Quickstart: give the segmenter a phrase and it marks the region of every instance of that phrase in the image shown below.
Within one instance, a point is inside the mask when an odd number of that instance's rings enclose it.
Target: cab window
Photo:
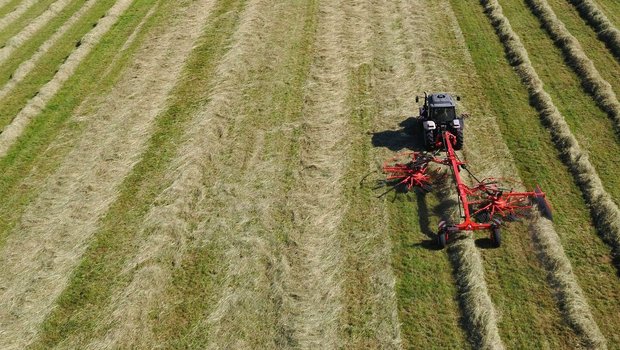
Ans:
[[[438,108],[432,108],[431,111],[431,119],[441,122],[448,122],[453,120],[457,118],[456,117],[455,108],[451,107],[440,107]]]

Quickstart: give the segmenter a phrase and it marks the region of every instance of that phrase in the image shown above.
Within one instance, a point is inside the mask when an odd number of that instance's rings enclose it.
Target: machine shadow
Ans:
[[[372,133],[372,143],[375,148],[383,147],[395,152],[401,151],[405,149],[412,151],[420,151],[424,150],[423,134],[417,118],[413,117],[409,117],[400,123],[399,122],[400,129],[396,130],[388,130]]]

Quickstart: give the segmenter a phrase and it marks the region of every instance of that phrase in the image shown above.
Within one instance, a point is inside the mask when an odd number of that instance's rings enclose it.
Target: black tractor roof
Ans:
[[[456,105],[454,98],[450,95],[445,93],[440,93],[436,94],[432,94],[428,96],[428,101],[429,107],[433,108],[434,107],[455,107]]]

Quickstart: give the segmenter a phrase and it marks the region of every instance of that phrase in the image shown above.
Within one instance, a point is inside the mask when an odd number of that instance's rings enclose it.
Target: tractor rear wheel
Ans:
[[[426,131],[425,134],[425,138],[424,142],[427,150],[430,151],[434,150],[435,146],[435,136],[433,131]]]
[[[457,150],[461,150],[463,147],[464,140],[463,139],[463,132],[462,128],[460,128],[455,130],[456,142],[454,146],[454,149]]]
[[[437,240],[438,247],[442,249],[446,247],[448,239],[448,236],[446,232],[441,231],[438,233]]]
[[[493,226],[491,229],[491,233],[490,238],[492,242],[493,246],[497,248],[501,246],[501,234],[500,227],[498,226]]]

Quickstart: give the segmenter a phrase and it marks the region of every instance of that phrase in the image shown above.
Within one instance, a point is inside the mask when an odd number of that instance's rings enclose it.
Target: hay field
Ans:
[[[618,3],[613,0],[177,0],[0,0],[0,297],[0,349],[206,348],[211,349],[527,349],[620,349],[620,161],[620,102],[620,61],[618,57]],[[503,227],[502,247],[489,250],[484,233],[463,233],[443,251],[434,245],[438,221],[457,215],[456,193],[449,182],[438,183],[432,193],[390,193],[379,198],[372,182],[379,179],[383,160],[420,143],[409,124],[418,111],[415,96],[424,92],[451,91],[463,96],[458,112],[468,112],[462,156],[476,175],[513,178],[528,188],[541,184],[554,208],[554,222],[535,216]]]

